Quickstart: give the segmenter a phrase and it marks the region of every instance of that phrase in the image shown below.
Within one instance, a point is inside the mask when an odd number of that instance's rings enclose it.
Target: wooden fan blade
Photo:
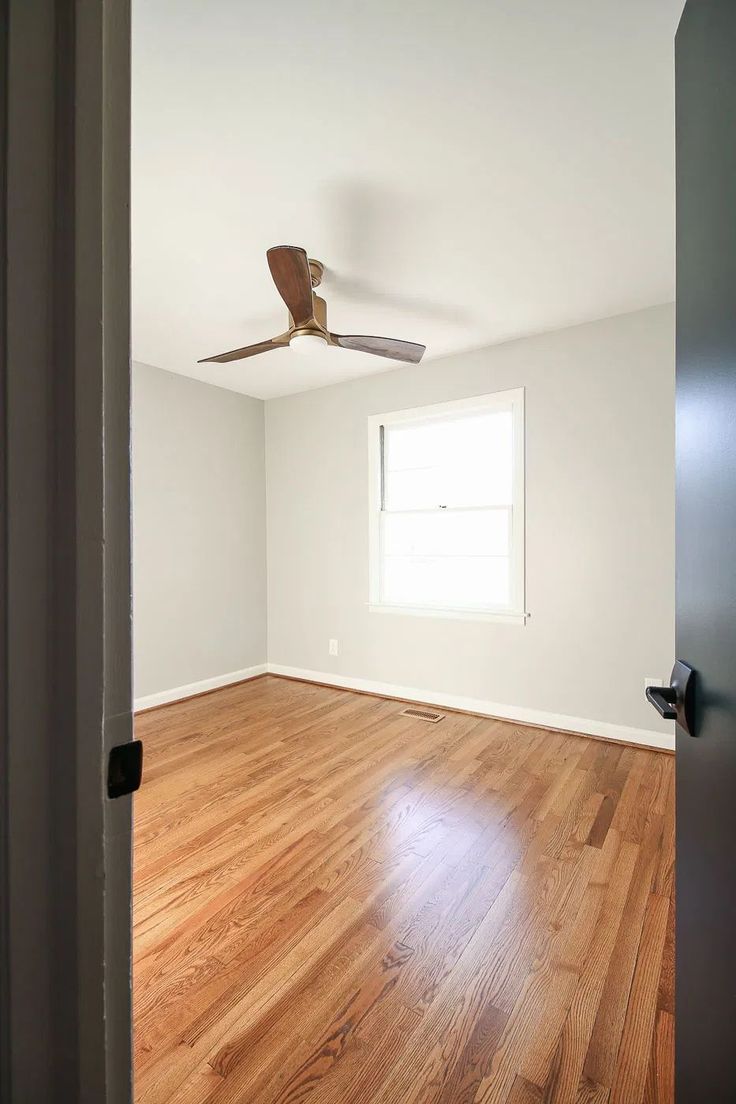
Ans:
[[[244,359],[265,352],[280,348],[287,348],[288,342],[281,339],[272,339],[267,341],[251,345],[199,360],[198,363],[206,363],[210,362],[225,363]]]
[[[341,347],[401,361],[413,363],[419,363],[426,349],[424,345],[396,339],[372,336],[344,335],[330,334],[332,343]]]
[[[285,246],[271,247],[267,252],[268,264],[275,284],[292,317],[295,327],[305,326],[313,317],[314,311],[311,276],[306,252],[301,247]]]

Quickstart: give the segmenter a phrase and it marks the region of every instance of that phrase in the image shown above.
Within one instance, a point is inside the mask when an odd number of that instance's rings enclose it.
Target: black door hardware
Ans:
[[[687,734],[693,736],[694,698],[694,672],[690,667],[678,660],[673,667],[669,686],[651,686],[646,688],[646,697],[664,719],[675,720]]]
[[[138,789],[141,783],[142,771],[143,748],[141,740],[136,740],[113,747],[110,752],[108,766],[107,790],[109,798],[117,798],[132,793]]]

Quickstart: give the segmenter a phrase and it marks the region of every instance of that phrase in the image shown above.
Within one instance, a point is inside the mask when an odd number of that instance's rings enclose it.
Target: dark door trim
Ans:
[[[129,469],[129,175],[129,0],[0,0],[0,48],[7,56],[1,130],[2,235],[0,392],[5,440],[0,568],[0,699],[5,787],[0,795],[6,849],[0,858],[4,911],[0,927],[0,1011],[4,1101],[74,1100],[80,1104],[128,1104],[131,1098],[130,956],[130,796],[110,802],[105,789],[107,750],[131,739]]]
[[[7,774],[8,760],[7,721],[7,599],[5,582],[7,577],[6,536],[6,509],[7,493],[6,470],[6,429],[7,425],[5,396],[6,362],[6,222],[7,196],[6,192],[8,15],[6,0],[0,0],[0,248],[2,252],[0,259],[0,1100],[10,1099],[10,1037],[9,1026],[10,1004],[9,980],[8,841],[8,797]]]

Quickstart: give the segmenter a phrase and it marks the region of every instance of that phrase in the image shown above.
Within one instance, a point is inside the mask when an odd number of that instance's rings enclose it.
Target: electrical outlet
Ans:
[[[645,677],[644,682],[644,686],[645,690],[651,686],[662,686],[668,684],[668,680],[660,677]]]
[[[329,639],[329,655],[334,656],[338,655],[338,639]]]

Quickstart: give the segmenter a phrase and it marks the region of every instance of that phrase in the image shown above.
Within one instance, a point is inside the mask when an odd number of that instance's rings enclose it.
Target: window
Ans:
[[[451,403],[375,416],[370,419],[370,605],[373,610],[524,620],[524,583],[523,388]]]

